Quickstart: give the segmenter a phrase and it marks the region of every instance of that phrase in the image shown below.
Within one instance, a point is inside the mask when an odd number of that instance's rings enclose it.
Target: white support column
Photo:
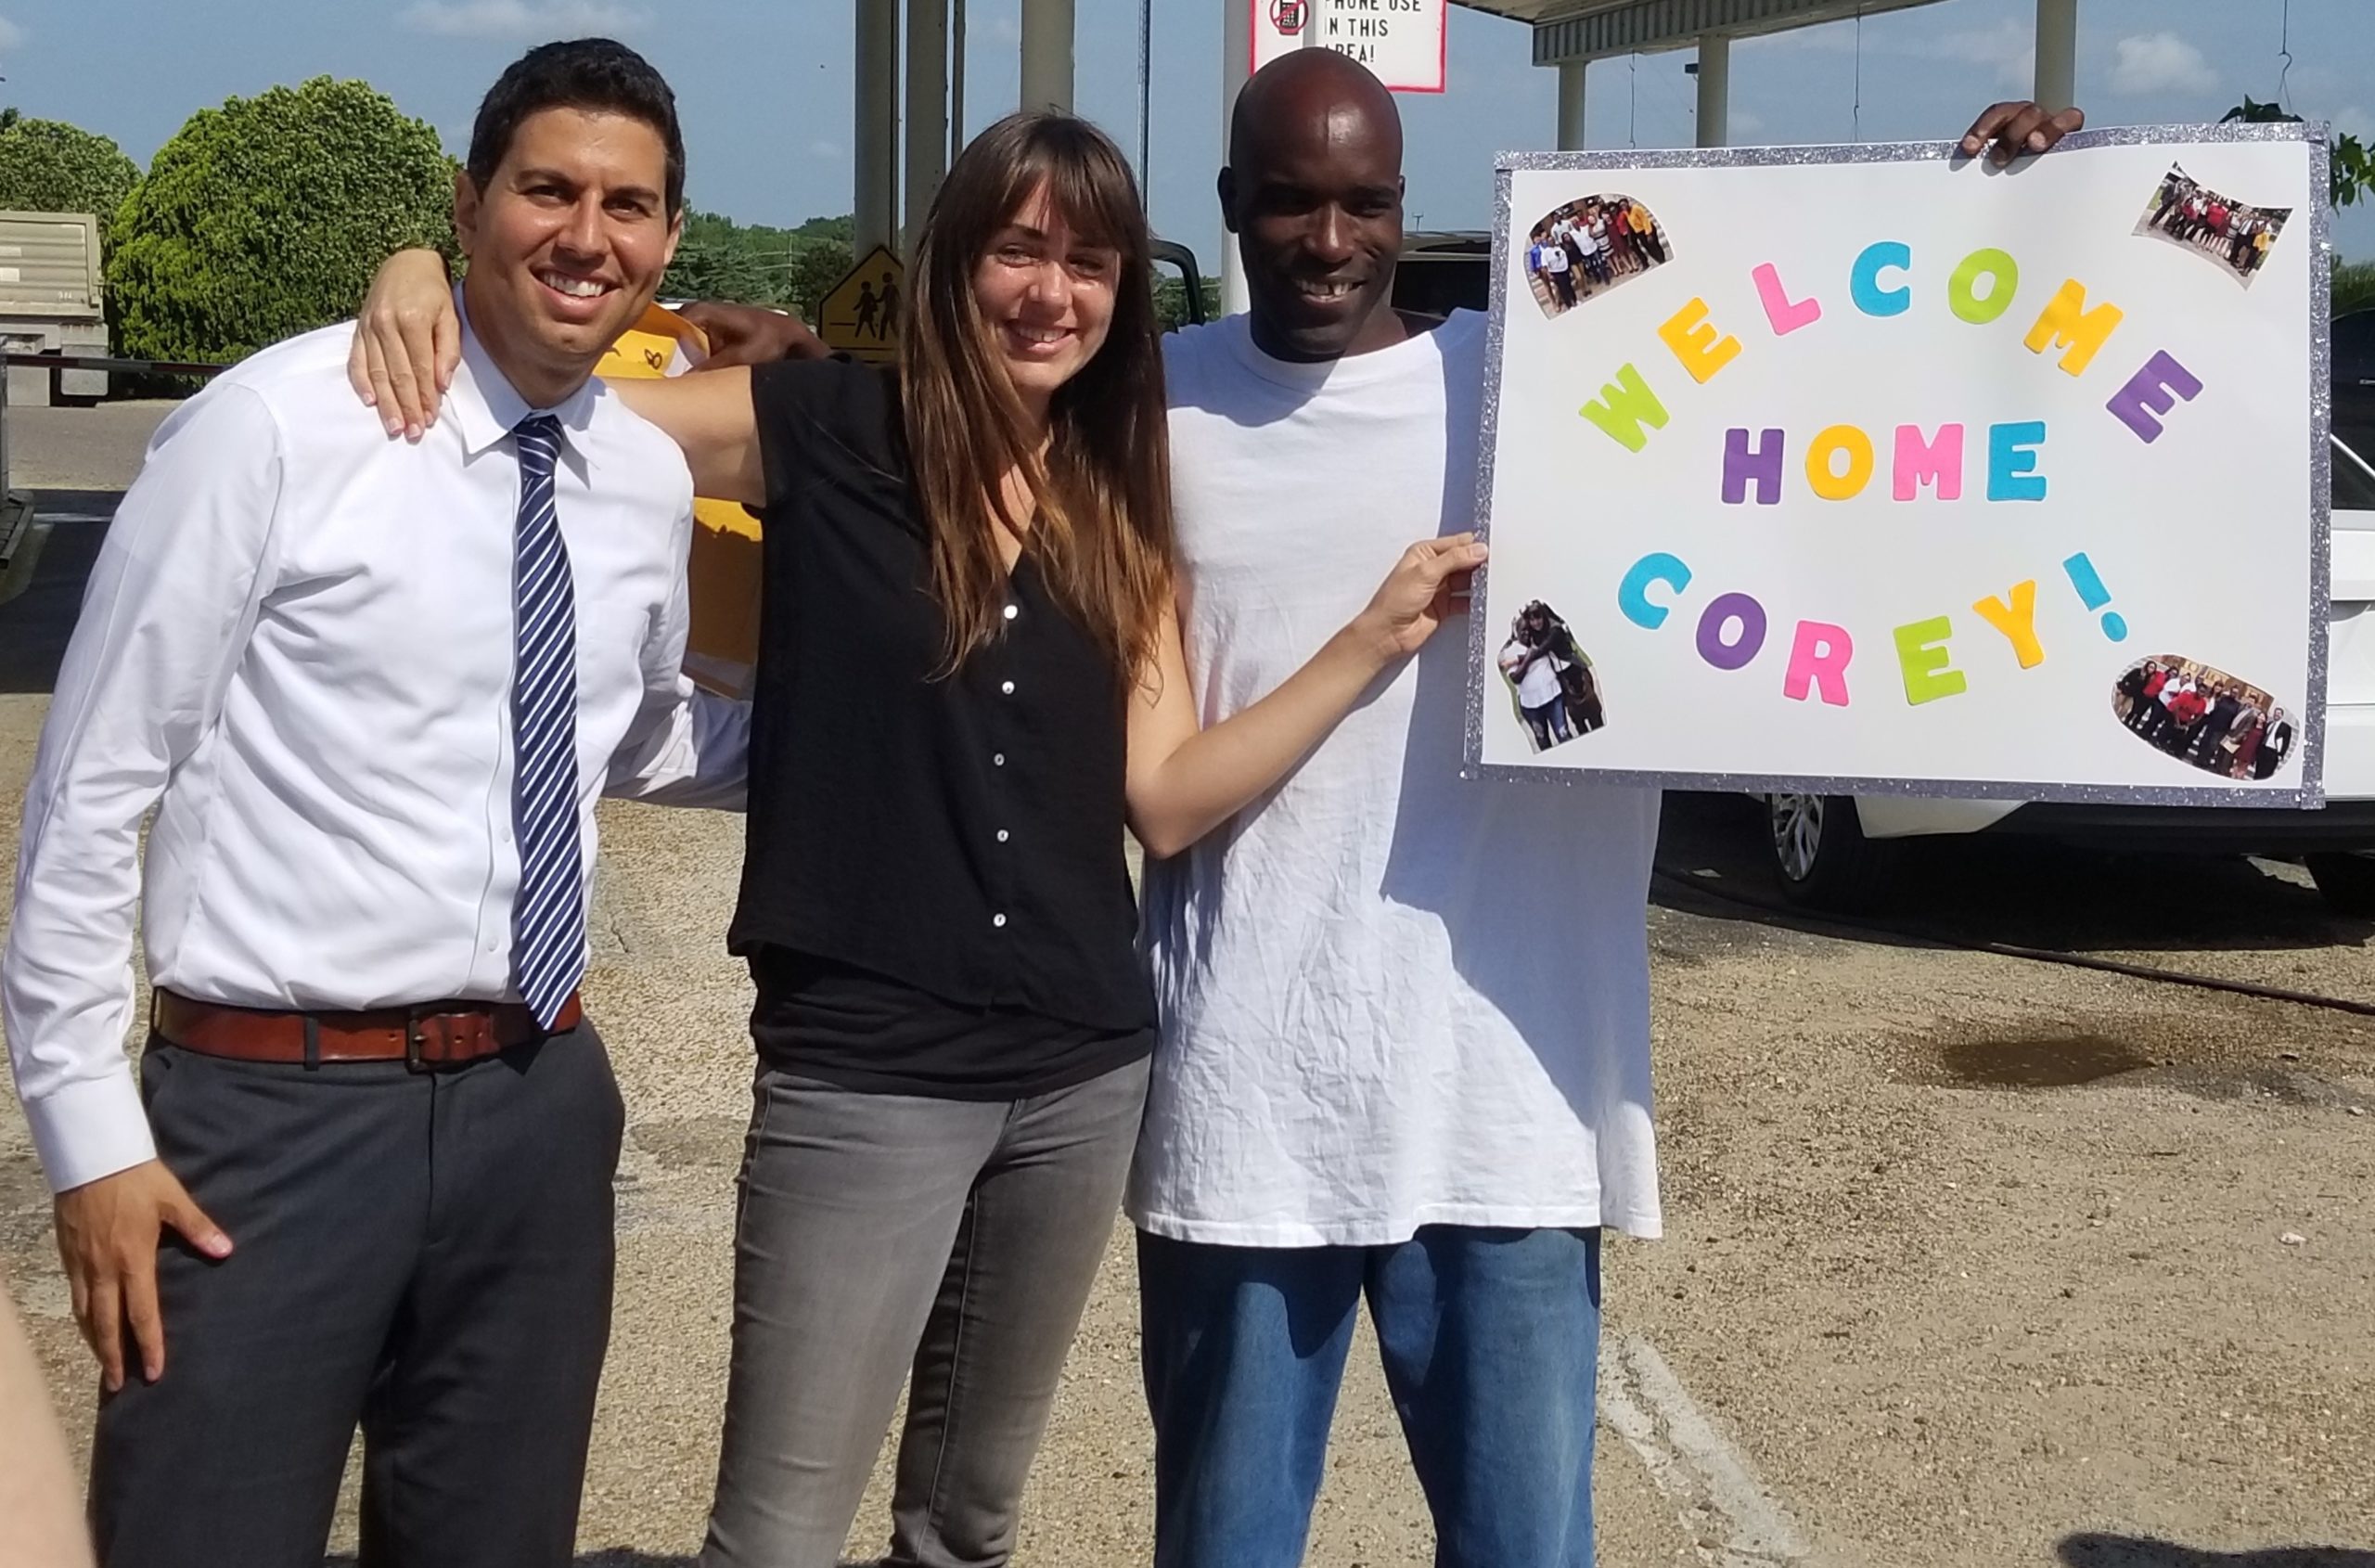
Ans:
[[[1074,0],[1021,0],[1021,107],[1025,109],[1050,109],[1070,113],[1073,104]]]
[[[876,246],[892,244],[895,240],[898,133],[898,0],[854,0],[855,12],[854,161],[854,253],[862,261]]]
[[[1729,36],[1710,33],[1700,38],[1697,58],[1697,146],[1703,148],[1728,147],[1728,97]]]
[[[1586,60],[1561,60],[1558,66],[1558,97],[1557,148],[1562,151],[1582,149],[1586,146],[1585,115]]]
[[[2034,98],[2048,111],[2059,112],[2073,105],[2078,0],[2037,0],[2034,89]]]
[[[1239,94],[1250,77],[1252,43],[1251,0],[1221,0],[1225,10],[1222,103],[1221,107],[1223,159],[1226,160],[1230,121]],[[1240,314],[1250,306],[1236,238],[1224,227],[1221,237],[1219,314]]]
[[[902,253],[911,258],[932,200],[946,172],[948,158],[948,0],[907,0],[905,146]]]

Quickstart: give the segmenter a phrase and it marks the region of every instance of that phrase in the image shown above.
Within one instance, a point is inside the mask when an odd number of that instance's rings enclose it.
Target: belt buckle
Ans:
[[[431,1072],[454,1062],[453,1017],[449,1012],[407,1011],[404,1028],[404,1060],[408,1071],[416,1073]],[[430,1025],[436,1026],[435,1055],[430,1052]]]

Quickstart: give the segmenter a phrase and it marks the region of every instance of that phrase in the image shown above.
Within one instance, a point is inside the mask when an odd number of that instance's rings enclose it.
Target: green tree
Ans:
[[[2338,258],[2333,265],[2330,296],[2330,314],[2337,317],[2356,311],[2375,309],[2375,262],[2342,263]]]
[[[379,263],[396,248],[427,244],[455,254],[450,221],[453,164],[429,124],[404,116],[392,100],[364,83],[319,78],[197,112],[160,150],[113,223],[106,272],[121,351],[135,357],[225,362],[353,314]]]
[[[723,301],[790,308],[813,322],[823,295],[846,275],[853,263],[847,238],[849,218],[815,218],[792,230],[763,225],[743,225],[723,215],[687,209],[683,239],[661,289],[664,298]]]
[[[2343,135],[2330,144],[2330,202],[2336,209],[2354,205],[2375,196],[2375,153],[2353,135]],[[2221,122],[2302,123],[2302,117],[2284,110],[2279,104],[2255,101],[2246,95],[2242,103],[2227,110]]]
[[[87,212],[98,215],[103,231],[139,178],[138,167],[113,140],[69,123],[20,117],[17,109],[0,109],[0,209],[41,212]]]

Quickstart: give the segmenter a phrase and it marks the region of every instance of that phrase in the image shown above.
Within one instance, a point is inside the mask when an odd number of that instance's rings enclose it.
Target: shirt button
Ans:
[[[1005,606],[1003,610],[1003,615],[1006,620],[1010,621],[1015,620],[1019,614],[1019,607],[1010,603]]]
[[[995,766],[1003,767],[1007,762],[1004,752],[994,753],[993,762]]]
[[[1008,922],[1008,917],[1003,913],[994,914],[993,922],[994,928],[1003,929]]]
[[[1008,842],[1010,837],[1009,831],[1001,828],[995,832],[996,842],[1003,843]]]
[[[1001,689],[1003,694],[1011,696],[1015,690],[1015,682],[1008,680],[1002,683]]]

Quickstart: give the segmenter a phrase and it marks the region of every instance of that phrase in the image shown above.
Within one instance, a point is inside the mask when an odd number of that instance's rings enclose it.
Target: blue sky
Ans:
[[[369,80],[461,148],[479,94],[530,41],[601,31],[635,44],[672,79],[685,109],[693,202],[749,221],[785,223],[849,209],[851,0],[0,0],[0,94],[29,115],[68,120],[108,134],[144,161],[194,109],[321,73]],[[1877,18],[1735,46],[1732,136],[1736,143],[1947,138],[1987,101],[2026,92],[2034,0],[1946,0]],[[2212,120],[2247,92],[2375,140],[2375,49],[2368,46],[2370,0],[2290,0],[2290,76],[2279,55],[2286,0],[2082,0],[2079,97],[2098,124]],[[1437,98],[1406,97],[1411,215],[1427,227],[1481,227],[1488,214],[1490,158],[1497,148],[1550,146],[1555,125],[1555,72],[1530,66],[1525,28],[1456,9],[1450,41],[1450,91]],[[1219,158],[1222,0],[1156,0],[1153,205],[1156,225],[1216,267],[1220,228],[1211,181]],[[1694,140],[1688,52],[1594,64],[1587,96],[1593,146],[1676,146]],[[1136,0],[1078,0],[1078,108],[1136,147]],[[975,130],[1013,106],[1018,87],[1017,0],[971,0],[967,122]],[[2336,238],[2346,256],[2375,258],[2375,207],[2344,213]]]

